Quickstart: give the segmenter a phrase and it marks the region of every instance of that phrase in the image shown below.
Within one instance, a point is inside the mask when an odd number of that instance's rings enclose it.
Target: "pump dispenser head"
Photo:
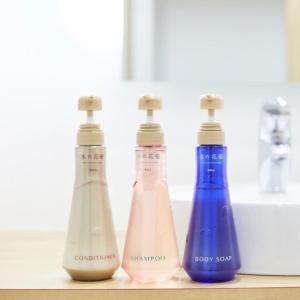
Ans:
[[[207,145],[221,145],[225,143],[225,135],[220,123],[215,122],[215,110],[223,108],[223,102],[222,98],[216,95],[204,95],[200,97],[200,108],[208,110],[208,121],[202,124],[198,133],[198,144]]]
[[[79,130],[77,134],[77,144],[82,146],[95,145],[103,145],[104,138],[103,133],[98,124],[94,123],[93,114],[94,111],[98,111],[102,110],[102,101],[99,97],[91,96],[84,96],[79,99],[78,104],[78,111],[86,111],[87,115],[87,120],[85,124],[81,124]]]
[[[163,145],[164,143],[164,135],[161,129],[160,124],[154,122],[154,111],[162,109],[162,101],[160,97],[154,96],[144,96],[139,99],[139,103],[138,108],[141,110],[146,110],[147,114],[147,118],[146,123],[141,124],[138,132],[137,133],[137,144],[142,146]]]

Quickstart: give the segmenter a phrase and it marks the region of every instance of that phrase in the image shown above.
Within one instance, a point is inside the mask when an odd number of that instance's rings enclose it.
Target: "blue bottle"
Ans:
[[[241,265],[235,228],[232,210],[230,203],[226,171],[227,149],[224,145],[224,132],[219,123],[214,122],[214,110],[224,107],[222,99],[214,95],[201,96],[201,108],[208,109],[209,119],[207,123],[203,123],[198,134],[198,141],[199,145],[196,150],[197,168],[197,174],[193,206],[191,216],[187,237],[183,263],[184,268],[192,280],[202,282],[220,282],[232,280]]]

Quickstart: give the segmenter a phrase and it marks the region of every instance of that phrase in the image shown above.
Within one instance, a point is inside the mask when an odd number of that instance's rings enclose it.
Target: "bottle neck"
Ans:
[[[227,150],[226,146],[220,145],[201,145],[196,148],[197,164],[197,177],[196,181],[197,187],[210,189],[213,188],[227,188]]]
[[[160,180],[166,180],[166,150],[165,146],[136,146],[136,175],[137,179],[141,179],[141,178],[153,181]]]
[[[106,178],[105,165],[106,155],[105,146],[78,146],[75,151],[76,161],[76,182],[79,183],[85,182],[87,180],[94,180],[106,182]]]

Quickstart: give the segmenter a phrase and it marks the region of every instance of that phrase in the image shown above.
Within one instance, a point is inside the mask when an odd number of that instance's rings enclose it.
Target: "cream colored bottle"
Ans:
[[[119,259],[107,188],[105,161],[106,157],[105,148],[103,145],[103,133],[98,124],[93,123],[93,111],[102,110],[102,103],[100,98],[96,97],[83,97],[79,99],[78,109],[82,111],[87,111],[87,123],[81,125],[77,135],[76,160],[76,173],[73,197],[68,230],[63,261],[63,266],[73,279],[86,281],[91,280],[101,280],[111,278],[114,273],[119,266]]]

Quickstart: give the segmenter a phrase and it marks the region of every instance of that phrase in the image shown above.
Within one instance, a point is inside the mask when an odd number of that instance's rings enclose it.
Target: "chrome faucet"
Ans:
[[[291,137],[290,122],[290,110],[286,101],[280,97],[274,100],[266,103],[262,106],[259,142],[259,172],[260,188],[262,192],[269,193],[282,193],[286,192],[288,183],[290,164]]]

